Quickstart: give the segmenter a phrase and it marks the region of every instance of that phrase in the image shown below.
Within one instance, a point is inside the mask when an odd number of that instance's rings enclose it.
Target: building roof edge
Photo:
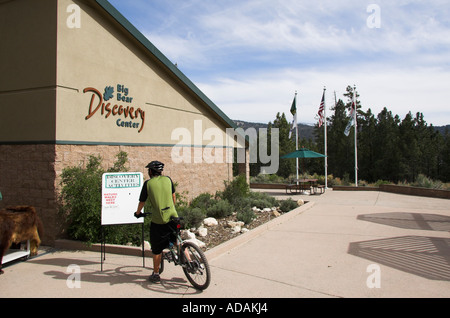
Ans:
[[[237,125],[213,102],[185,75],[155,46],[127,19],[107,0],[95,0],[96,3],[102,8],[116,21],[124,28],[154,56],[169,70],[179,79],[196,95],[215,113],[232,128],[236,129]]]

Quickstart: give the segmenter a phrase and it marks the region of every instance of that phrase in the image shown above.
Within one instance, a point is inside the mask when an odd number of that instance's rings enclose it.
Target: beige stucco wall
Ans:
[[[55,136],[56,50],[56,0],[17,0],[15,1],[0,2],[0,141],[43,141],[54,140]]]
[[[233,149],[227,147],[225,129],[229,126],[181,81],[166,69],[91,0],[16,0],[0,3],[0,37],[2,48],[0,56],[0,190],[4,196],[0,206],[29,204],[35,206],[45,225],[44,243],[52,244],[59,234],[57,209],[60,175],[64,167],[84,165],[89,155],[101,155],[105,169],[112,165],[119,150],[127,152],[129,160],[129,171],[141,171],[147,176],[145,165],[152,160],[160,160],[166,164],[165,174],[170,176],[178,185],[177,191],[190,199],[204,192],[214,193],[224,188],[224,180],[232,180],[232,164],[225,160]],[[140,117],[132,119],[123,115],[101,115],[101,108],[87,120],[92,96],[94,96],[94,109],[100,99],[95,93],[83,91],[88,87],[95,88],[102,95],[106,86],[115,88],[111,105],[139,108],[145,113],[145,125],[142,130],[117,126],[117,119],[143,124]],[[81,28],[68,28],[67,19],[71,13],[66,10],[70,4],[76,4],[81,10]],[[128,96],[134,99],[130,102],[117,102],[118,84],[128,88]],[[223,152],[215,162],[206,162],[203,154],[211,152],[215,154]],[[180,153],[187,154],[184,161],[175,160]],[[181,138],[176,129],[189,134]]]
[[[152,56],[115,22],[105,17],[101,10],[95,10],[88,5],[91,1],[58,0],[58,45],[57,78],[58,83],[57,98],[57,113],[56,130],[57,140],[72,141],[104,142],[165,145],[177,144],[180,140],[172,138],[172,132],[178,128],[185,128],[189,130],[194,145],[194,120],[201,120],[201,136],[208,128],[216,128],[224,132],[221,140],[201,140],[201,145],[226,145],[225,124],[205,104],[156,61]],[[135,119],[111,113],[107,119],[108,111],[101,106],[102,97],[92,91],[84,92],[85,88],[95,88],[101,95],[109,85],[114,90],[113,98],[103,102],[112,110],[115,105],[127,108],[140,109],[145,115],[144,121],[140,116]],[[67,13],[67,6],[74,4],[80,7],[79,28],[69,28],[67,22],[72,13]],[[126,88],[131,102],[117,101],[118,89]],[[117,119],[138,124],[138,128],[125,128],[117,126]],[[93,110],[100,104],[98,111],[87,120],[92,99]],[[101,115],[102,107],[105,112]]]

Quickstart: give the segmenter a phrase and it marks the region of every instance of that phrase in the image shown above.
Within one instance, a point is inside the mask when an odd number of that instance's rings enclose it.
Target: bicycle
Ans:
[[[195,244],[188,241],[184,241],[181,237],[181,223],[182,217],[171,217],[170,219],[176,226],[176,228],[169,226],[176,238],[176,245],[169,241],[168,252],[163,252],[159,273],[161,274],[164,270],[164,260],[168,261],[169,263],[174,262],[175,266],[180,265],[190,283],[198,290],[204,290],[210,285],[211,277],[210,268],[206,257],[203,251]],[[150,215],[149,213],[142,213],[138,216],[143,217]],[[164,238],[167,238],[169,234]]]

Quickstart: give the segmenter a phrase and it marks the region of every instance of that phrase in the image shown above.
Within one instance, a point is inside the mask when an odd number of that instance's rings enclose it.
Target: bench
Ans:
[[[313,187],[313,190],[314,194],[321,194],[325,193],[325,185],[317,185]]]
[[[290,194],[298,193],[298,192],[310,190],[311,192],[311,187],[309,183],[305,183],[303,182],[298,184],[294,183],[290,184],[286,184],[285,187],[286,194]],[[289,190],[289,193],[288,192]]]

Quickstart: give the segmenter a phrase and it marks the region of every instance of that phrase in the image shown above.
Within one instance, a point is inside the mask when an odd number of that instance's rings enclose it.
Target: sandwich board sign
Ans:
[[[118,173],[104,173],[102,177],[102,200],[101,225],[135,224],[144,223],[144,218],[140,218],[138,219],[134,216],[139,200],[140,193],[143,185],[143,173],[137,172],[122,172]]]

